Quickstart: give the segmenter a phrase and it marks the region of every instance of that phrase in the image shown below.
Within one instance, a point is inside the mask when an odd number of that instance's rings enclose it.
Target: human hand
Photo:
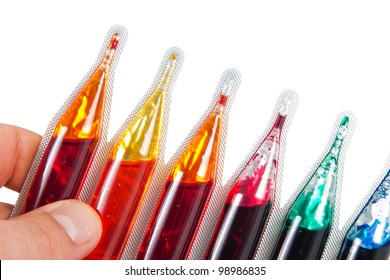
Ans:
[[[94,210],[86,204],[73,200],[66,200],[52,203],[10,220],[8,218],[12,209],[12,205],[0,202],[0,259],[82,259],[92,251],[99,241],[102,230],[100,218]],[[14,126],[0,124],[0,187],[4,186],[18,192],[20,191],[40,142],[41,137],[33,132]]]

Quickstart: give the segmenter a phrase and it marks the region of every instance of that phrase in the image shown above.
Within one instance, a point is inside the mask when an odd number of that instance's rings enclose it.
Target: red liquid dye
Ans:
[[[76,197],[81,187],[88,167],[95,150],[96,143],[96,139],[63,139],[54,137],[50,140],[39,166],[34,179],[30,187],[22,213],[28,212],[41,206],[60,200],[74,198]]]
[[[228,100],[228,96],[222,95],[221,95],[219,100],[218,103],[224,106],[226,106]]]
[[[213,181],[201,183],[176,183],[168,180],[162,196],[164,199],[160,200],[157,207],[142,243],[138,254],[137,259],[185,259],[198,225],[204,208],[207,202],[213,186]]]
[[[230,204],[226,204],[221,215],[208,250],[205,259],[216,259],[231,260],[235,259],[244,260],[252,259],[256,252],[257,246],[261,236],[271,208],[271,203],[249,207],[245,206],[238,206]]]
[[[223,209],[214,232],[206,254],[205,259],[243,259],[241,260],[253,259],[259,242],[266,224],[273,204],[277,175],[277,164],[280,130],[277,135],[273,128],[282,126],[285,118],[279,115],[272,129],[257,151],[252,157],[229,192]]]
[[[118,259],[120,258],[129,235],[131,231],[137,213],[151,178],[157,161],[153,159],[148,161],[132,161],[132,162],[109,160],[90,205],[96,209],[100,215],[103,226],[103,231],[101,239],[95,250],[85,259]]]

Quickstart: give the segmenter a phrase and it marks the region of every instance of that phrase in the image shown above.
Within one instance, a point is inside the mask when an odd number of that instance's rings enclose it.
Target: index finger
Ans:
[[[15,191],[19,192],[27,175],[28,171],[39,146],[42,137],[31,131],[18,127],[0,123],[0,186],[5,186]]]

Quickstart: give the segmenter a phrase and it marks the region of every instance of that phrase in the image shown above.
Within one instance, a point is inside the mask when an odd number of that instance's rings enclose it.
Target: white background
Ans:
[[[228,67],[236,67],[242,73],[242,83],[230,116],[224,175],[226,181],[267,125],[279,93],[286,88],[298,92],[300,103],[288,135],[283,183],[283,202],[288,198],[304,177],[326,145],[335,119],[340,111],[349,110],[356,115],[358,124],[346,157],[343,185],[341,224],[345,221],[381,172],[390,149],[389,113],[390,89],[390,3],[386,1],[208,1],[72,1],[68,0],[61,3],[52,1],[1,1],[0,6],[0,51],[1,55],[0,76],[0,122],[18,125],[42,134],[51,118],[94,62],[107,30],[114,24],[121,24],[128,29],[129,39],[116,72],[110,132],[111,136],[149,87],[166,49],[175,46],[182,48],[187,56],[173,93],[166,156],[166,160],[171,156],[208,105],[221,73]],[[0,200],[12,202],[17,197],[2,189]]]
[[[168,279],[205,280],[228,279],[240,280],[257,279],[265,280],[272,279],[292,279],[292,274],[295,279],[306,280],[320,280],[339,279],[348,275],[348,279],[384,279],[387,272],[387,262],[375,261],[312,261],[309,266],[307,261],[260,261],[239,261],[235,260],[213,261],[169,261],[165,260],[157,261],[151,260],[147,261],[73,261],[69,262],[59,261],[50,261],[50,272],[47,272],[48,268],[48,261],[3,261],[1,275],[3,280],[26,279],[35,279],[31,277],[31,271],[40,272],[33,275],[39,275],[39,279],[44,280],[52,280],[54,275],[56,280],[83,279],[105,279],[126,280],[141,279],[145,280]],[[186,273],[190,273],[190,269],[209,269],[208,276],[183,275],[179,276],[142,276],[126,275],[126,269],[136,269],[140,272],[143,268],[156,269],[179,269],[181,266],[186,269]],[[228,275],[220,275],[219,270],[221,268],[232,267],[265,267],[266,274],[262,276],[258,275]]]

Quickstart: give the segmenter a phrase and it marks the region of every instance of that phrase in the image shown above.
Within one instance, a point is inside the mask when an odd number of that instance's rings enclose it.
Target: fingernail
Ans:
[[[93,209],[82,203],[72,200],[67,201],[57,202],[59,206],[52,209],[49,213],[62,227],[67,233],[72,240],[77,244],[81,244],[89,241],[92,239],[98,238],[101,234],[101,222],[98,215]]]

